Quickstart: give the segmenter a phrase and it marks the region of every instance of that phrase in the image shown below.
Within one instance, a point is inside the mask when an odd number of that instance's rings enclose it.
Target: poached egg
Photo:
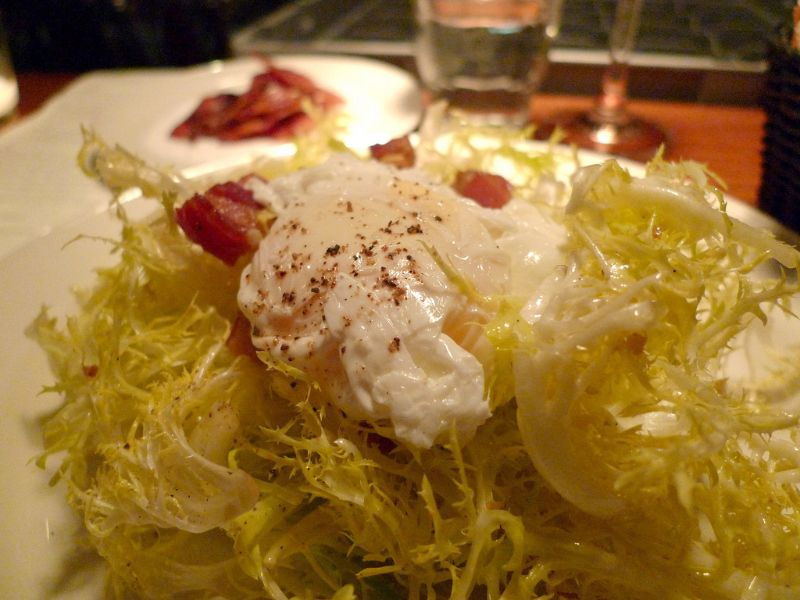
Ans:
[[[399,441],[423,449],[445,439],[454,427],[460,441],[466,441],[491,414],[484,388],[493,353],[481,327],[492,317],[490,298],[512,294],[529,294],[562,260],[558,247],[565,233],[529,203],[513,200],[502,210],[484,208],[413,169],[404,170],[339,154],[325,163],[255,187],[255,193],[277,216],[243,274],[237,301],[251,324],[253,345],[277,360],[296,367],[318,382],[338,408],[351,417],[390,427]],[[468,296],[442,267],[442,259],[478,292]]]

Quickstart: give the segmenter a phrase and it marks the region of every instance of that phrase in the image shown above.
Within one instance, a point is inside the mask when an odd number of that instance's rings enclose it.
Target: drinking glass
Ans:
[[[523,125],[529,120],[530,98],[538,87],[546,65],[550,42],[557,32],[562,0],[415,0],[417,28],[415,56],[420,77],[432,101],[445,101],[452,112],[457,112],[470,121],[490,124]]]
[[[562,120],[559,125],[565,135],[565,141],[583,147],[643,160],[649,159],[666,140],[666,134],[655,124],[632,115],[627,108],[627,94],[630,56],[637,36],[643,0],[618,0],[609,39],[610,62],[603,72],[600,91],[591,110]]]

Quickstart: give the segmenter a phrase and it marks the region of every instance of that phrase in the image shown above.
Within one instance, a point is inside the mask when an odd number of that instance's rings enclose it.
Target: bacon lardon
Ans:
[[[232,266],[240,257],[250,253],[256,248],[265,231],[265,225],[259,220],[259,214],[265,210],[264,206],[254,198],[253,192],[244,185],[246,180],[216,184],[203,194],[196,194],[176,209],[176,221],[188,238],[199,245],[206,251]]]
[[[392,165],[399,168],[409,168],[414,166],[416,160],[415,151],[407,135],[399,138],[393,139],[385,143],[372,145],[369,149],[372,158],[384,163]]]
[[[480,205],[486,208],[502,208],[511,198],[513,189],[510,183],[503,177],[499,175],[477,170],[466,170],[458,173],[452,187],[459,193],[475,201]]]

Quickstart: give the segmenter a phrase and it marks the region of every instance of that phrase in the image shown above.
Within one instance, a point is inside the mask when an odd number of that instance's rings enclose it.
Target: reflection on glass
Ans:
[[[529,119],[530,98],[537,90],[546,65],[550,42],[557,25],[562,0],[416,0],[414,5],[417,25],[415,55],[420,76],[432,99],[446,101],[451,109],[474,122],[490,124],[525,125]]]

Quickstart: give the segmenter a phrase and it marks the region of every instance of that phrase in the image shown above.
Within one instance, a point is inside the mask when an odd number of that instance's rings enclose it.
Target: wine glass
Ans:
[[[610,62],[603,72],[600,91],[591,110],[559,120],[557,124],[564,134],[566,142],[579,146],[642,160],[649,159],[666,140],[666,135],[657,125],[639,118],[629,112],[627,106],[627,91],[630,55],[637,36],[643,0],[617,0],[609,42]]]

